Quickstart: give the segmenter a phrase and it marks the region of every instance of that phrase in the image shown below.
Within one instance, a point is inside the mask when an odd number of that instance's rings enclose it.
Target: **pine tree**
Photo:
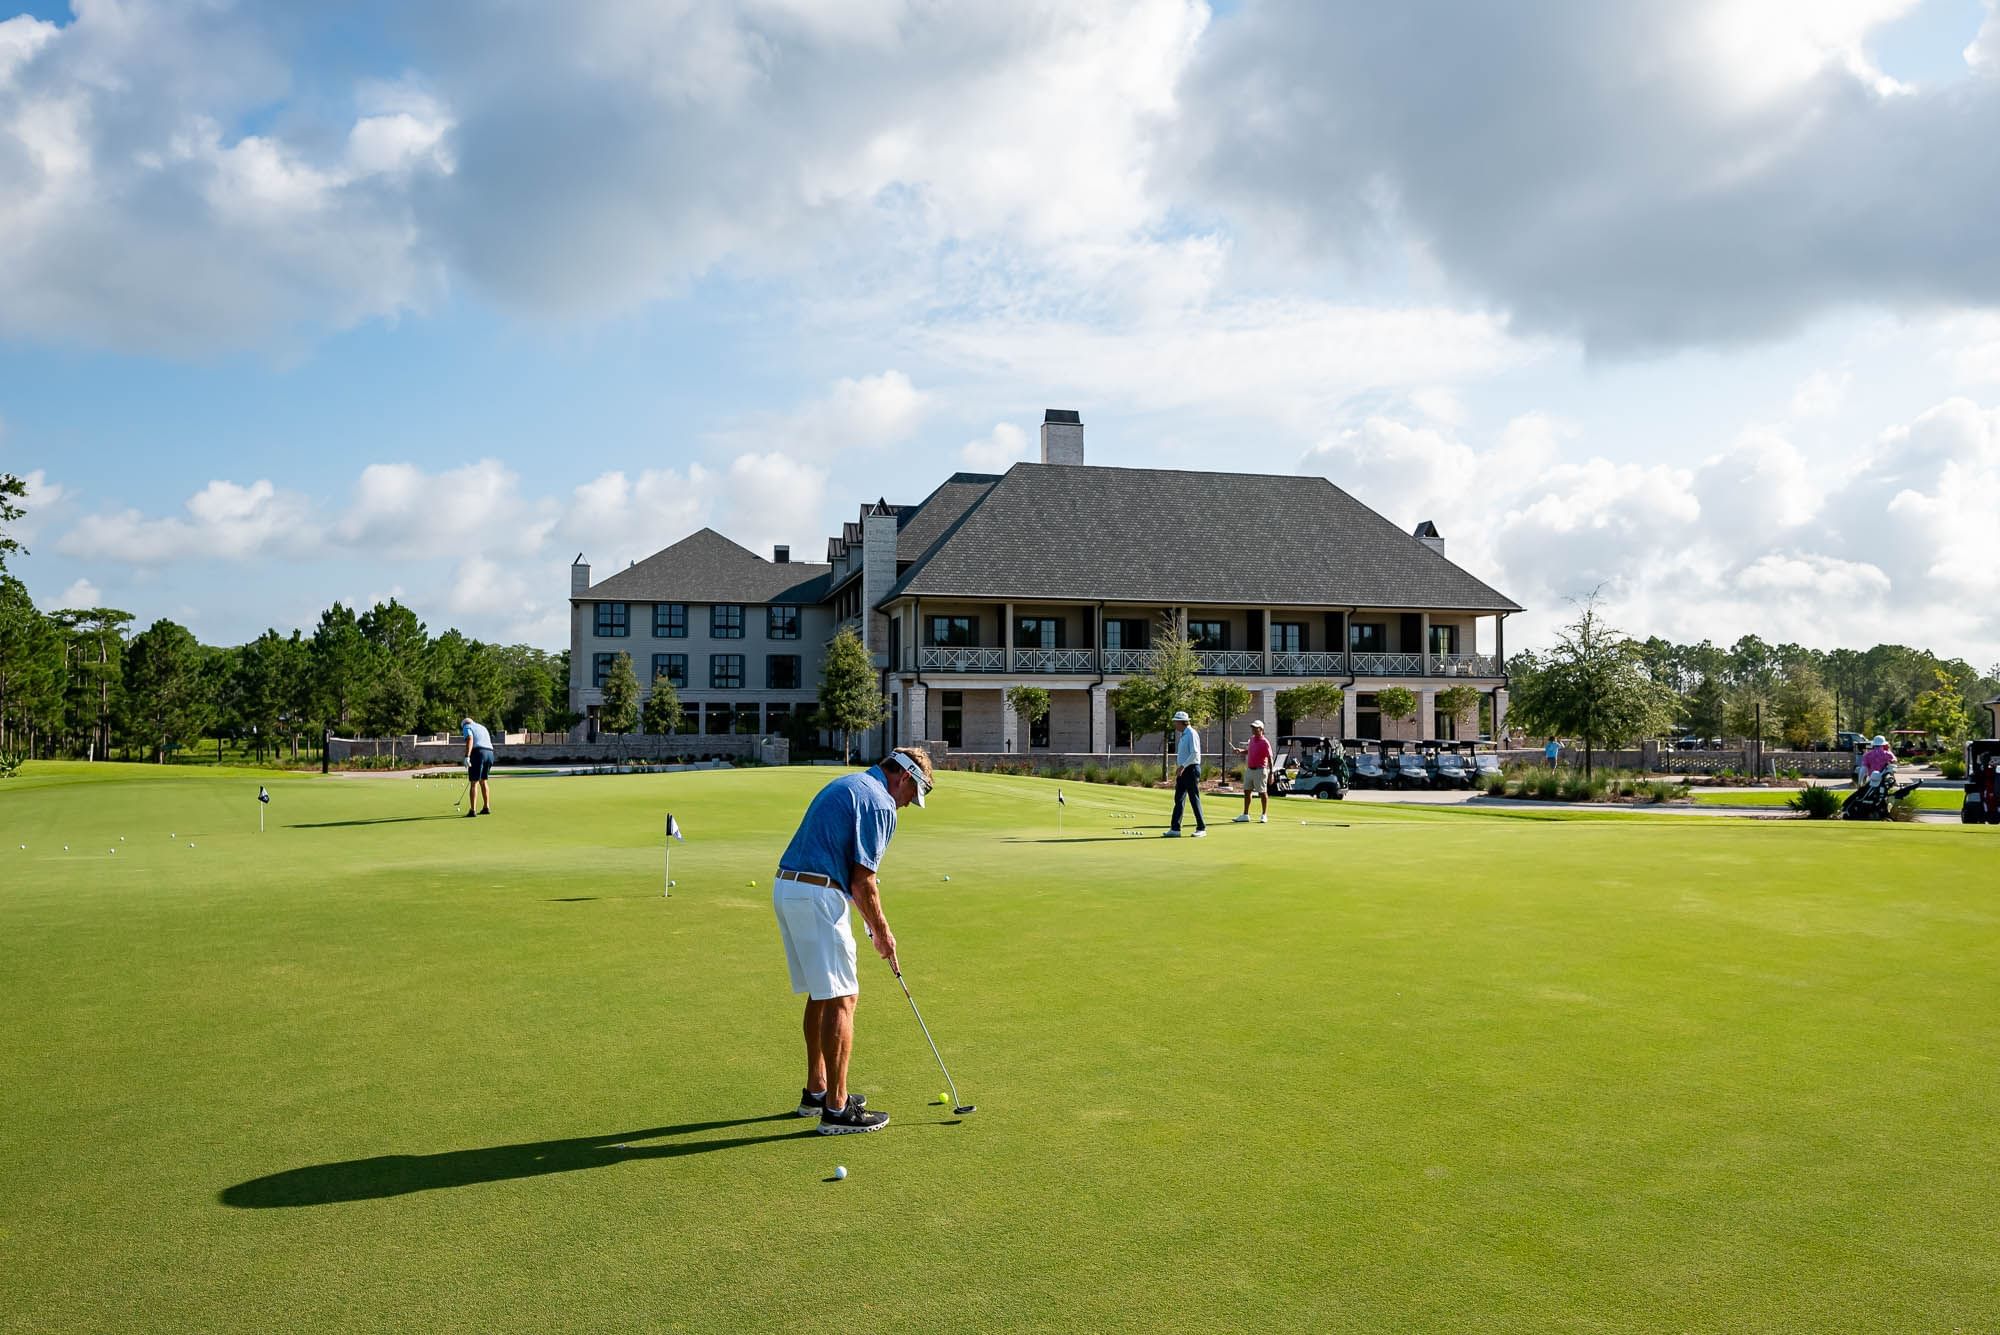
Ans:
[[[629,653],[620,652],[614,657],[603,687],[599,718],[599,725],[604,731],[621,734],[632,732],[639,723],[639,686]]]
[[[684,714],[677,692],[670,679],[663,673],[655,676],[651,689],[642,709],[642,727],[644,732],[656,735],[671,735],[682,726]]]

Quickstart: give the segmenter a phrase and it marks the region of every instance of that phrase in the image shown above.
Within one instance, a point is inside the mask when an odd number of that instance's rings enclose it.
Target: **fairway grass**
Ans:
[[[801,1080],[798,1023],[769,906],[770,874],[810,794],[837,771],[801,768],[620,777],[496,778],[494,818],[453,818],[453,780],[347,779],[211,769],[36,765],[0,786],[1,1331],[989,1330],[1966,1331],[2000,1327],[2000,908],[2000,830],[1274,801],[1271,825],[1231,826],[1234,803],[1211,801],[1211,838],[1163,842],[1165,794],[1069,784],[1061,839],[1051,782],[945,773],[927,811],[907,810],[881,875],[907,978],[974,1116],[933,1104],[944,1083],[885,964],[864,957],[854,1082],[895,1121],[879,1136],[822,1138],[790,1113]],[[670,810],[687,832],[662,899],[662,823]],[[270,786],[269,831],[257,834],[256,785]]]
[[[1727,807],[1785,807],[1801,789],[1772,789],[1761,791],[1697,792],[1693,796],[1696,805]],[[1962,788],[1921,788],[1911,792],[1907,799],[1920,811],[1957,812],[1963,806],[1964,794]],[[1843,800],[1851,793],[1851,788],[1834,789]]]

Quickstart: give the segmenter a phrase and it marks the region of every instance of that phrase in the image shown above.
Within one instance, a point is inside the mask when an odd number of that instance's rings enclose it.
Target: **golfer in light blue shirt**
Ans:
[[[466,740],[466,757],[468,785],[466,818],[491,814],[488,777],[495,759],[493,744],[489,731],[478,722],[468,717],[461,721],[461,731]],[[476,790],[479,801],[476,809],[472,800]]]
[[[1184,804],[1191,804],[1196,826],[1192,837],[1205,837],[1206,830],[1199,789],[1202,770],[1200,740],[1187,711],[1176,711],[1171,721],[1176,733],[1176,758],[1177,770],[1174,805],[1170,828],[1162,837],[1180,837]]]

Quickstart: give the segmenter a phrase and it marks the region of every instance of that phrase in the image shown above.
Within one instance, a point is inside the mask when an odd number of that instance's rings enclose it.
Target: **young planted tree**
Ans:
[[[1972,719],[1965,705],[1958,681],[1947,669],[1935,668],[1936,685],[1916,696],[1909,713],[1910,726],[1922,729],[1947,742],[1961,741],[1972,732]]]
[[[1238,683],[1224,680],[1211,683],[1206,689],[1208,713],[1221,723],[1222,747],[1230,746],[1229,723],[1232,718],[1247,712],[1251,704],[1250,692]],[[1231,767],[1226,749],[1218,757],[1218,764],[1223,771],[1225,783]]]
[[[1113,706],[1135,736],[1159,732],[1162,736],[1162,780],[1168,777],[1173,742],[1170,721],[1176,711],[1186,711],[1197,728],[1210,720],[1210,704],[1199,675],[1199,659],[1190,641],[1180,633],[1176,621],[1164,617],[1145,669],[1110,694]]]
[[[1753,681],[1732,688],[1725,697],[1724,730],[1727,735],[1770,744],[1780,740],[1780,716],[1776,688]]]
[[[1028,737],[1032,739],[1034,727],[1048,716],[1051,706],[1050,694],[1045,688],[1030,686],[1015,686],[1006,691],[1006,700],[1027,730]],[[1022,749],[1030,750],[1030,743],[1024,743]]]
[[[1392,686],[1379,690],[1376,694],[1377,706],[1383,718],[1395,721],[1407,721],[1416,717],[1419,702],[1417,694],[1406,688]]]
[[[1438,692],[1435,697],[1435,705],[1438,712],[1453,722],[1453,731],[1456,738],[1456,725],[1469,714],[1475,714],[1485,694],[1473,686],[1459,685]]]
[[[822,723],[842,734],[843,763],[852,763],[851,741],[853,734],[877,727],[887,715],[887,707],[876,672],[865,646],[851,628],[843,627],[829,643],[823,662],[818,701]]]
[[[599,725],[604,731],[621,734],[633,731],[639,723],[639,686],[629,653],[620,652],[614,657],[602,689]]]
[[[646,734],[669,735],[679,731],[684,719],[683,709],[672,681],[663,673],[654,677],[650,692],[642,708],[642,729]]]
[[[1276,700],[1278,718],[1276,722],[1280,733],[1293,731],[1302,720],[1317,719],[1326,721],[1338,732],[1344,709],[1344,689],[1330,682],[1312,682],[1278,692]]]
[[[1577,620],[1559,629],[1557,647],[1544,654],[1523,654],[1513,680],[1511,713],[1526,730],[1546,736],[1578,736],[1584,743],[1586,776],[1593,772],[1595,747],[1649,734],[1671,719],[1669,695],[1648,676],[1633,643],[1598,616],[1595,593],[1582,606]]]

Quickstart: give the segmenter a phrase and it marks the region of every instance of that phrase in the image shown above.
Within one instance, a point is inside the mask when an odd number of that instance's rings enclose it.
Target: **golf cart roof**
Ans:
[[[1290,734],[1279,737],[1278,741],[1280,745],[1310,744],[1315,745],[1338,744],[1337,740],[1330,737],[1316,735],[1296,734]]]

